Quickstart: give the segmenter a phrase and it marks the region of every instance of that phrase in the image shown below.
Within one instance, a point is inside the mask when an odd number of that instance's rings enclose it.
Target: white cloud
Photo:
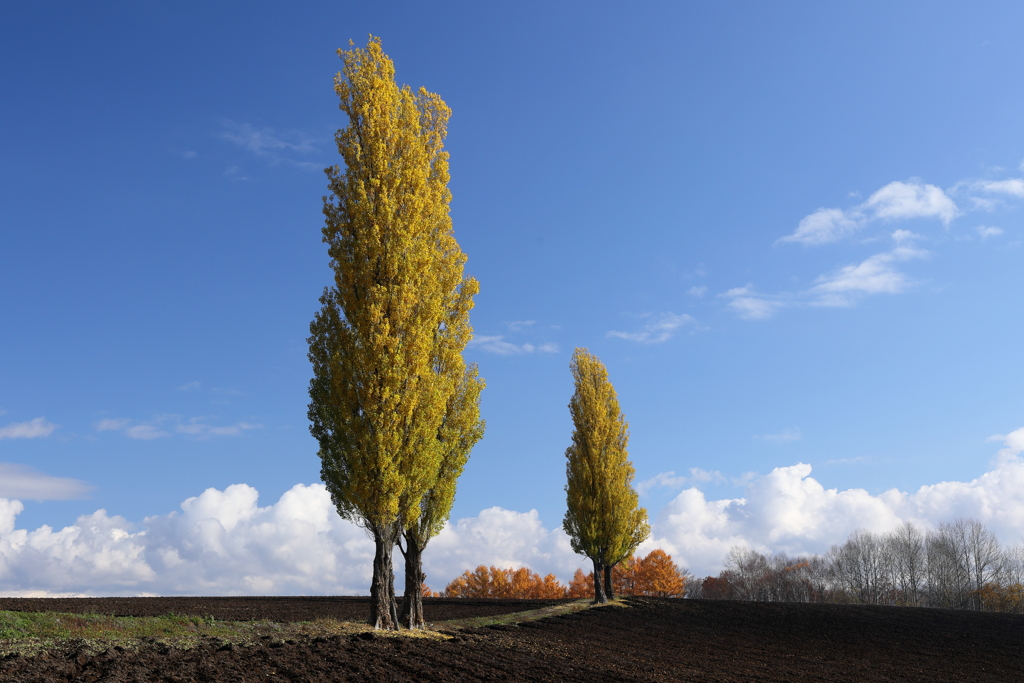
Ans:
[[[770,319],[784,305],[782,301],[776,298],[771,298],[757,293],[751,284],[742,287],[731,289],[717,296],[721,298],[729,299],[728,306],[744,319],[757,320]]]
[[[852,304],[854,296],[862,294],[900,293],[906,290],[912,283],[906,275],[893,267],[893,263],[927,257],[929,252],[913,245],[912,241],[916,236],[905,230],[896,230],[892,236],[897,246],[890,251],[874,255],[857,264],[843,267],[833,274],[820,276],[817,280],[817,284],[807,292],[815,298],[812,304],[826,306],[847,306]]]
[[[976,226],[974,229],[980,236],[984,240],[990,237],[996,237],[1001,235],[1005,232],[998,227],[984,226]]]
[[[651,478],[637,484],[636,489],[639,494],[644,495],[654,488],[658,487],[667,488],[679,488],[688,483],[723,483],[727,479],[718,471],[710,471],[695,467],[690,469],[690,476],[679,476],[673,471],[660,473]]]
[[[337,516],[325,487],[297,485],[284,494],[274,506],[258,507],[256,490],[241,483],[220,491],[213,488],[182,503],[180,512],[146,518],[137,530],[122,517],[108,515],[104,509],[81,517],[73,525],[57,531],[45,525],[33,531],[15,528],[15,517],[23,508],[20,502],[0,499],[0,595],[28,591],[101,595],[172,594],[224,595],[239,594],[355,594],[367,592],[374,546],[361,529]]]
[[[0,428],[0,440],[4,439],[27,438],[40,438],[47,437],[60,426],[46,421],[44,417],[39,417],[27,422],[12,423],[4,427]]]
[[[536,510],[523,513],[495,507],[481,511],[478,516],[459,520],[446,526],[437,537],[431,540],[424,554],[424,569],[428,576],[427,584],[438,590],[464,571],[482,564],[506,568],[527,566],[541,574],[553,573],[564,578],[570,578],[577,567],[583,566],[583,558],[572,551],[569,538],[560,527],[549,530],[544,527]]]
[[[277,135],[273,129],[268,127],[258,128],[250,124],[225,121],[224,125],[226,129],[220,136],[245,149],[259,155],[269,155],[273,156],[272,152],[283,151],[298,152],[303,153],[316,151],[316,148],[309,139],[302,139],[297,142],[288,142]]]
[[[263,425],[240,422],[234,425],[218,427],[209,425],[201,422],[202,418],[193,418],[187,423],[177,425],[176,430],[178,433],[196,436],[202,438],[213,436],[236,436],[247,430],[259,428]]]
[[[870,256],[862,262],[845,266],[830,274],[819,276],[812,287],[802,291],[777,295],[759,294],[751,284],[722,293],[717,297],[729,300],[727,305],[742,318],[754,320],[771,318],[783,307],[806,306],[850,306],[861,296],[887,293],[891,294],[904,292],[915,283],[894,265],[900,262],[928,257],[929,252],[914,245],[919,236],[902,229],[893,232],[891,236],[896,245],[891,250]]]
[[[1024,180],[1020,179],[1006,179],[997,181],[985,180],[975,181],[969,184],[970,189],[995,194],[1001,194],[1019,198],[1024,198]]]
[[[896,181],[888,184],[871,195],[866,202],[847,210],[835,208],[820,208],[802,219],[793,233],[781,238],[775,242],[795,242],[807,245],[818,245],[834,242],[854,234],[868,223],[877,220],[889,221],[917,218],[938,218],[946,226],[961,213],[955,203],[941,188],[915,180],[908,182]]]
[[[201,383],[197,380],[186,383],[178,387],[179,390],[184,391],[196,390],[201,388]]]
[[[864,209],[873,212],[875,217],[886,220],[932,217],[939,218],[945,225],[960,214],[959,210],[954,202],[938,187],[916,181],[907,183],[895,181],[875,192],[863,205]]]
[[[1005,447],[999,450],[993,460],[993,465],[1000,466],[1009,463],[1017,462],[1017,459],[1024,450],[1024,427],[1006,435],[994,435],[988,438],[987,441],[1002,441]]]
[[[208,438],[214,436],[238,436],[248,430],[262,428],[260,424],[241,422],[226,426],[209,425],[204,417],[194,417],[183,423],[180,416],[172,415],[164,415],[155,417],[152,424],[140,424],[132,425],[132,420],[121,418],[100,420],[96,425],[97,431],[122,431],[127,437],[138,440],[150,440],[170,437],[175,433],[201,438]],[[177,424],[165,427],[170,421]]]
[[[536,321],[530,320],[526,320],[522,321],[513,321],[506,323],[507,326],[511,332],[518,332],[523,330],[534,325]]]
[[[699,286],[693,286],[687,290],[687,294],[699,298],[703,297],[707,293],[708,287],[704,285]]]
[[[85,482],[75,479],[49,476],[22,464],[0,462],[0,499],[27,499],[39,501],[83,498],[93,487]]]
[[[324,485],[296,485],[271,506],[259,507],[257,490],[241,483],[222,490],[211,489],[182,503],[180,511],[147,518],[136,526],[101,509],[58,531],[46,526],[31,531],[16,528],[16,517],[23,509],[21,502],[0,497],[0,594],[90,594],[95,595],[366,594],[369,585],[373,544],[359,527],[338,517]],[[906,520],[927,528],[963,515],[985,522],[1004,543],[1019,543],[1024,515],[1024,428],[993,438],[1004,442],[989,471],[969,482],[940,482],[907,493],[894,489],[875,495],[861,489],[827,489],[811,476],[812,466],[802,463],[743,478],[743,497],[710,501],[696,486],[682,491],[652,518],[652,537],[637,550],[641,555],[659,546],[700,576],[718,572],[731,546],[746,545],[765,552],[822,553],[857,529],[886,532]],[[562,529],[546,527],[535,510],[524,513],[495,507],[449,524],[428,546],[423,559],[429,584],[437,590],[463,571],[481,564],[508,567],[528,566],[541,574],[553,572],[565,582],[577,567],[586,567],[586,559],[573,553]],[[651,486],[722,480],[721,473],[694,469],[688,478],[667,471],[649,480]]]
[[[143,424],[130,427],[123,431],[130,438],[138,440],[154,440],[152,439],[171,437],[170,433],[152,425]]]
[[[841,209],[819,208],[818,210],[802,219],[794,233],[781,238],[776,242],[796,242],[808,245],[824,244],[835,241],[852,234],[860,228],[859,222]]]
[[[97,431],[119,431],[125,429],[130,424],[131,420],[120,418],[105,418],[96,423],[95,427]]]
[[[776,434],[757,435],[755,438],[766,441],[777,443],[786,443],[803,439],[799,428],[787,428]]]
[[[647,344],[662,343],[673,337],[677,330],[685,325],[696,325],[696,320],[690,315],[667,312],[650,316],[648,321],[640,331],[631,333],[618,331],[608,331],[607,337],[620,338]]]
[[[468,343],[468,347],[477,347],[485,351],[502,355],[530,354],[535,352],[550,353],[557,353],[559,346],[553,342],[548,342],[537,345],[525,343],[519,345],[504,341],[504,335],[490,336],[475,335]]]

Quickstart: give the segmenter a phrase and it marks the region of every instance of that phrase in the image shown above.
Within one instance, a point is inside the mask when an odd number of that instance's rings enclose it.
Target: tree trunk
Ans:
[[[595,559],[593,561],[594,568],[593,572],[595,597],[594,598],[594,604],[602,604],[608,601],[604,591],[603,581],[604,575],[604,566],[599,560]]]
[[[614,593],[613,574],[613,569],[614,565],[606,565],[604,568],[604,587],[606,596],[608,600],[613,600],[615,597]]]
[[[422,554],[423,548],[419,546],[412,534],[405,534],[406,548],[403,552],[405,563],[405,588],[400,617],[400,624],[409,629],[425,629],[422,600],[422,586],[425,579],[422,569]]]
[[[394,536],[390,528],[383,530],[372,528],[375,544],[375,551],[371,589],[370,617],[368,623],[376,629],[397,630],[399,626],[394,589],[394,578],[392,562],[394,543]]]

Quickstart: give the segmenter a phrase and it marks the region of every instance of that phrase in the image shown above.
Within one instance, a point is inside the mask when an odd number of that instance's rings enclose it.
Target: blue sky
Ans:
[[[318,482],[316,446],[306,430],[307,327],[330,275],[320,238],[323,167],[339,162],[332,134],[346,123],[331,87],[339,48],[378,34],[402,82],[439,93],[453,109],[450,134],[454,230],[482,287],[472,319],[477,337],[467,353],[487,380],[482,409],[488,426],[460,484],[453,517],[483,524],[483,509],[535,515],[548,537],[561,523],[572,348],[585,345],[605,361],[631,428],[630,452],[651,518],[661,516],[666,546],[685,556],[686,507],[695,490],[708,502],[746,500],[787,472],[798,486],[881,498],[948,482],[976,491],[986,473],[1005,483],[1020,451],[1012,434],[1024,426],[1024,368],[1020,359],[1024,184],[1024,94],[1014,76],[1024,58],[1020,35],[1024,10],[1018,3],[868,2],[842,7],[810,3],[347,3],[153,3],[7,3],[0,11],[1,107],[0,169],[0,498],[21,504],[10,529],[73,528],[101,507],[132,534],[206,490],[245,484],[269,507],[295,486]],[[1024,502],[989,491],[962,509],[994,523],[1006,543],[1020,540]],[[687,561],[707,568],[728,538],[770,548],[778,533],[734,529]],[[792,546],[817,551],[849,530],[840,524]],[[944,506],[921,498],[912,519],[933,524]],[[850,522],[883,529],[892,519],[870,516]],[[28,589],[27,580],[1,578],[8,590]],[[255,582],[251,591],[302,589]],[[116,590],[103,582],[74,590]]]

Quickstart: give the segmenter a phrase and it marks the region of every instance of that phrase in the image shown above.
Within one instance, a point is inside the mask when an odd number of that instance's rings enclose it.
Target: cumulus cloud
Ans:
[[[946,225],[961,213],[953,201],[942,189],[933,185],[925,184],[915,180],[908,183],[895,181],[878,190],[862,205],[862,209],[877,218],[885,220],[897,220],[915,218],[938,218]]]
[[[4,439],[27,438],[40,438],[47,437],[60,426],[46,421],[44,417],[39,417],[27,422],[11,423],[4,427],[0,428],[0,440]]]
[[[503,355],[510,355],[531,354],[536,352],[545,353],[556,353],[560,349],[556,343],[550,342],[535,345],[531,343],[516,344],[505,341],[503,335],[491,336],[481,336],[475,335],[468,343],[468,347],[476,347],[488,352]]]
[[[28,499],[37,501],[74,499],[83,497],[94,488],[85,482],[76,479],[50,476],[37,471],[23,464],[0,462],[0,498],[13,499]]]
[[[699,298],[703,297],[707,293],[708,288],[705,284],[700,286],[693,286],[687,290],[687,294]]]
[[[794,242],[810,246],[834,242],[850,236],[872,221],[888,221],[918,218],[937,218],[946,226],[961,213],[953,200],[941,188],[915,180],[907,182],[895,181],[879,189],[861,204],[846,210],[835,208],[820,208],[802,219],[793,233],[781,238],[776,242]]]
[[[100,510],[78,518],[75,524],[56,531],[47,525],[32,531],[15,528],[15,517],[24,509],[20,501],[0,499],[0,595],[31,591],[44,594],[72,593],[98,595],[173,594],[228,595],[239,594],[356,594],[368,591],[374,546],[362,529],[339,518],[323,485],[296,485],[271,506],[259,507],[257,490],[240,483],[221,491],[213,488],[183,502],[178,512],[146,518],[140,525],[132,525],[123,518]]]
[[[442,587],[465,570],[484,564],[506,568],[527,566],[541,574],[554,573],[561,577],[571,577],[576,567],[582,566],[582,558],[572,551],[569,538],[560,527],[550,530],[545,528],[536,509],[525,513],[494,507],[482,511],[478,516],[459,520],[446,526],[437,537],[431,540],[424,555],[424,569],[428,576],[428,585]]]
[[[176,594],[366,594],[370,582],[373,545],[362,529],[338,517],[324,485],[296,485],[271,506],[259,507],[257,490],[241,483],[222,490],[210,489],[182,503],[179,511],[147,518],[136,526],[101,509],[58,531],[44,525],[33,531],[17,528],[16,519],[24,506],[18,501],[0,497],[0,594],[89,594],[93,595]],[[718,572],[731,546],[745,545],[764,552],[822,553],[857,529],[885,533],[906,520],[927,528],[963,515],[981,520],[1006,543],[1019,543],[1024,519],[1024,428],[991,438],[1003,442],[990,470],[968,482],[950,481],[922,486],[912,493],[893,489],[876,495],[862,489],[828,489],[811,476],[813,467],[802,462],[746,478],[742,497],[710,500],[695,484],[723,479],[721,473],[694,469],[687,478],[668,471],[648,480],[649,487],[690,485],[652,517],[652,537],[637,550],[641,555],[659,546],[699,576]],[[560,527],[547,528],[535,510],[521,512],[495,507],[448,524],[429,545],[423,558],[429,586],[440,588],[464,570],[482,564],[509,567],[523,566],[567,580],[586,560],[572,552],[568,539]]]
[[[648,320],[640,331],[634,332],[611,331],[607,332],[608,337],[625,339],[646,344],[652,344],[665,342],[674,336],[678,329],[686,325],[696,325],[697,321],[690,315],[667,312],[655,315],[648,316]]]

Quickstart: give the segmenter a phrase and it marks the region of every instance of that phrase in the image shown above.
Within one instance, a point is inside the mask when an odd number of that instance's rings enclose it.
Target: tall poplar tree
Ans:
[[[410,629],[425,628],[422,600],[422,588],[425,577],[422,570],[422,554],[429,540],[440,532],[449,517],[456,489],[456,483],[468,459],[470,450],[483,435],[485,425],[479,416],[479,395],[484,386],[475,364],[467,366],[462,362],[461,354],[451,354],[450,366],[440,365],[440,372],[462,371],[463,379],[455,393],[451,396],[438,436],[443,452],[436,483],[422,498],[419,517],[408,521],[403,535],[406,547],[400,547],[405,559],[405,588],[400,618],[401,624]],[[468,329],[468,325],[457,328],[453,325],[450,329]]]
[[[636,471],[627,456],[628,425],[620,409],[616,393],[600,360],[584,348],[576,348],[570,366],[575,382],[575,391],[569,404],[574,426],[571,444],[566,451],[567,507],[563,527],[570,538],[573,550],[590,558],[593,563],[595,603],[607,602],[607,592],[611,593],[611,569],[629,556],[650,533],[646,509],[638,507],[638,495],[631,485]]]
[[[335,89],[350,125],[336,134],[336,143],[345,165],[326,168],[331,195],[324,198],[325,225],[322,231],[334,273],[334,284],[320,298],[321,308],[310,325],[309,358],[313,367],[309,407],[310,431],[320,444],[321,475],[340,514],[365,528],[375,541],[370,622],[376,628],[398,628],[391,554],[405,529],[420,519],[452,450],[447,432],[458,396],[466,394],[467,370],[476,382],[475,368],[466,369],[460,355],[471,334],[467,317],[479,284],[463,275],[465,257],[454,238],[449,214],[448,155],[443,148],[450,111],[439,95],[395,84],[393,63],[382,50],[380,39],[371,37],[366,47],[338,51],[344,66],[335,78]]]

